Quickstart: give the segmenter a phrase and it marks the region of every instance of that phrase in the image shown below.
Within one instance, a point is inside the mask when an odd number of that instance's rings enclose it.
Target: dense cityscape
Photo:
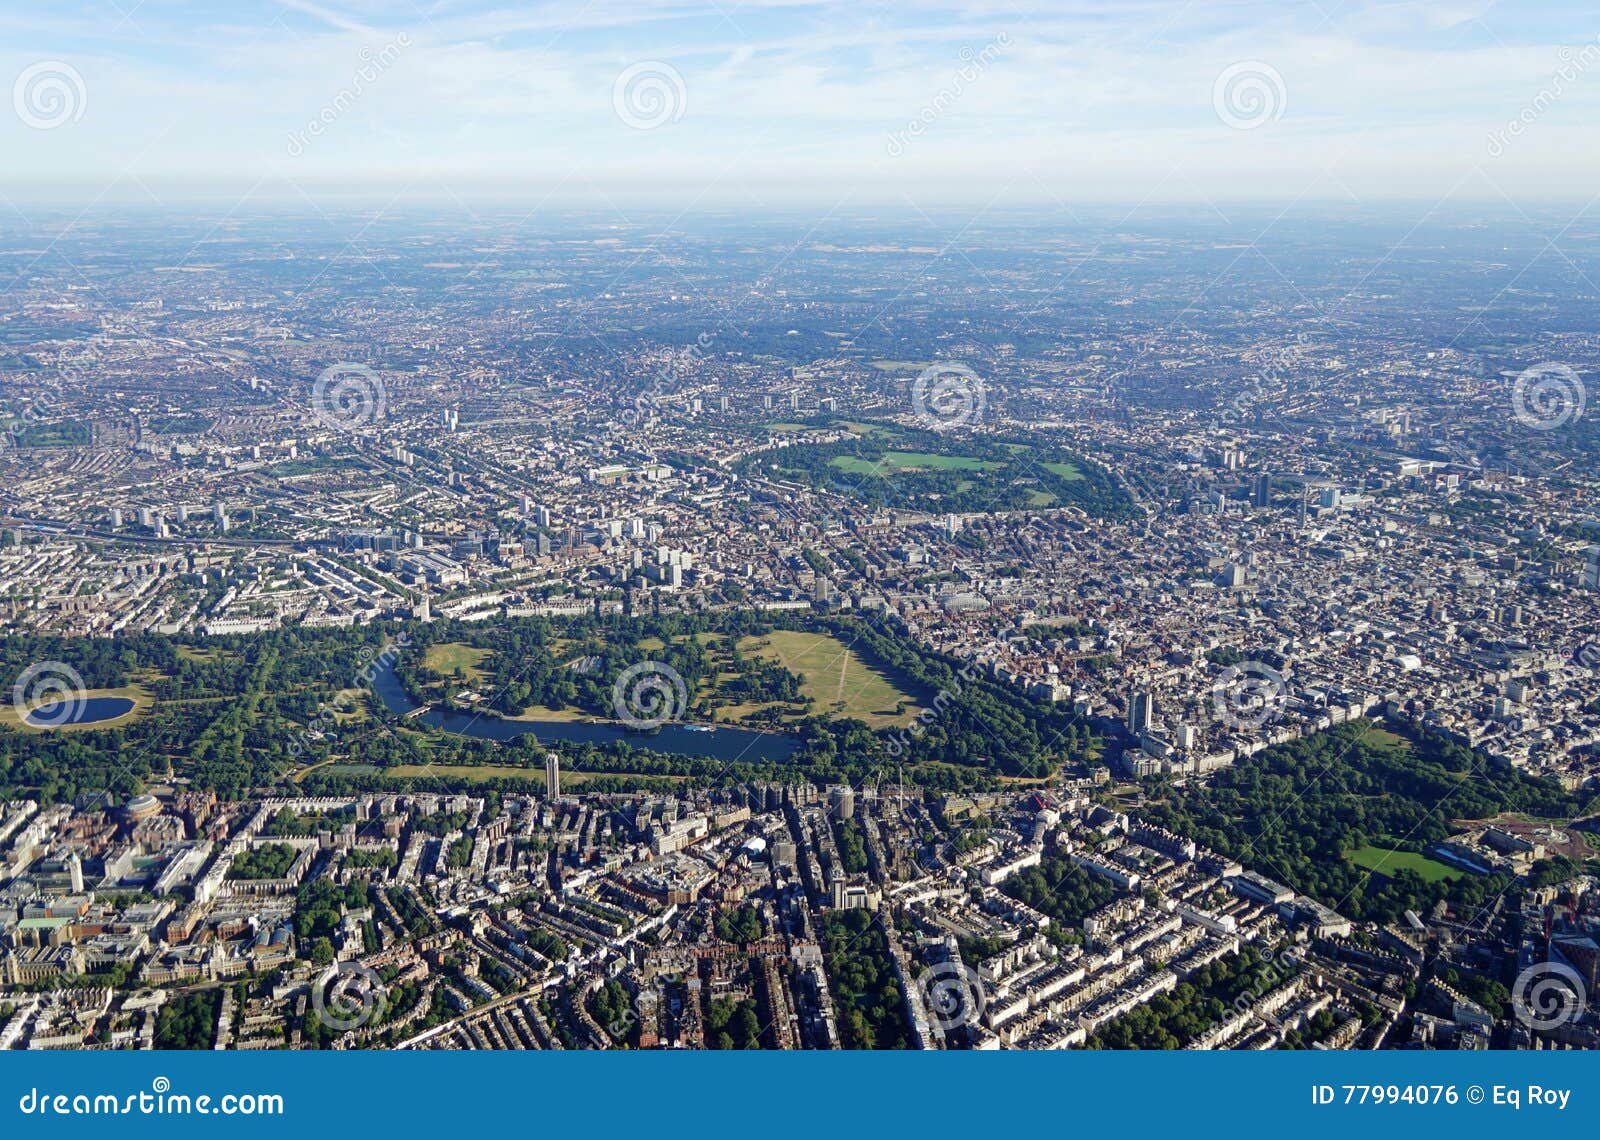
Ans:
[[[1415,226],[1354,208],[1276,218],[1147,208],[1042,225],[1036,215],[863,213],[761,218],[430,210],[160,216],[131,209],[1,221],[0,656],[13,697],[0,712],[0,1044],[9,1049],[1582,1049],[1600,1047],[1600,438],[1586,388],[1600,355],[1591,318],[1600,237],[1565,220],[1443,213]]]

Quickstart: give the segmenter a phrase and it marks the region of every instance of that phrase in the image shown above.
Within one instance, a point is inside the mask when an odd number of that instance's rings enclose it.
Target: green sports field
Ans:
[[[1346,858],[1356,865],[1378,874],[1391,874],[1402,869],[1414,871],[1426,881],[1432,883],[1460,877],[1465,873],[1426,856],[1414,852],[1398,851],[1369,844],[1348,853]]]

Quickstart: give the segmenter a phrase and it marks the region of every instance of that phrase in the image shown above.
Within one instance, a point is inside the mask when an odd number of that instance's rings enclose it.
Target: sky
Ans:
[[[496,197],[567,204],[596,199],[663,204],[1114,201],[1588,201],[1600,187],[1600,8],[1567,3],[1194,0],[922,0],[918,2],[761,0],[511,3],[500,0],[235,0],[229,3],[67,0],[0,6],[0,71],[10,106],[0,105],[0,193],[21,200],[168,200],[244,194],[405,199]]]

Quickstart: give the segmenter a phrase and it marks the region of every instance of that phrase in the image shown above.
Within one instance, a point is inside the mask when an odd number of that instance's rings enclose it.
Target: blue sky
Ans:
[[[1009,0],[817,3],[794,0],[501,3],[482,0],[180,3],[152,0],[71,1],[0,9],[0,70],[11,105],[0,104],[0,193],[150,198],[240,192],[440,197],[492,194],[570,203],[594,197],[661,202],[1177,200],[1588,199],[1600,185],[1600,11],[1592,5],[1447,0],[1443,3]]]

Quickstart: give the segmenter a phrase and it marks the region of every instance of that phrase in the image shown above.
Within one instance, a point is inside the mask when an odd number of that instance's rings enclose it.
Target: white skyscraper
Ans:
[[[554,800],[560,798],[560,764],[559,755],[553,751],[547,753],[545,764],[546,791],[547,799]]]

